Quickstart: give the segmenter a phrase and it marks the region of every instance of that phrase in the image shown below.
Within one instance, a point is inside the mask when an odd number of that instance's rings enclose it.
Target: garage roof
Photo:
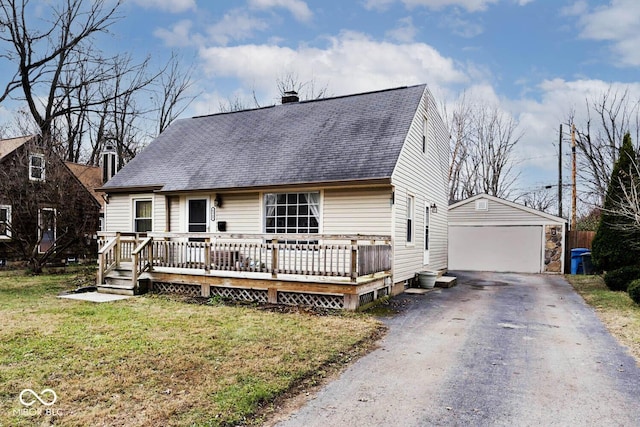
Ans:
[[[450,218],[450,223],[460,222],[491,223],[511,223],[515,224],[530,223],[553,223],[564,224],[568,221],[563,218],[540,211],[523,205],[483,193],[455,203],[449,206]],[[486,200],[486,205],[481,201]]]

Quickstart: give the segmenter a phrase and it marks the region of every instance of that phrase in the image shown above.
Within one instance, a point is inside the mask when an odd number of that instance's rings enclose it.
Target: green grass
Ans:
[[[606,286],[601,276],[566,275],[567,279],[590,306],[594,307],[600,318],[609,330],[622,344],[627,346],[636,359],[640,362],[640,307],[632,301],[626,292],[617,292],[609,290]]]
[[[368,347],[381,329],[380,323],[365,315],[351,314],[319,316],[303,312],[280,313],[245,307],[196,305],[158,296],[145,296],[112,303],[97,304],[56,298],[56,294],[79,285],[77,274],[28,276],[0,272],[0,426],[15,426],[51,423],[73,426],[98,425],[208,425],[259,424],[261,414],[267,413],[274,399],[287,394],[304,381],[314,381],[358,351]],[[47,388],[53,389],[59,398],[48,414],[38,402],[32,406],[40,411],[36,415],[19,413],[23,407],[17,398],[26,387],[38,392]]]

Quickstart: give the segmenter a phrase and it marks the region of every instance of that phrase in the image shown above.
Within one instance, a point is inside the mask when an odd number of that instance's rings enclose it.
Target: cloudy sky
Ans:
[[[640,99],[640,1],[636,0],[311,0],[129,0],[123,9],[123,19],[113,28],[115,44],[137,55],[165,56],[171,50],[178,51],[193,70],[200,95],[184,115],[216,113],[222,101],[236,98],[250,100],[253,92],[264,106],[277,102],[276,78],[292,72],[302,81],[312,80],[320,87],[326,86],[330,95],[340,95],[407,85],[426,83],[441,102],[451,104],[462,93],[497,104],[519,121],[525,135],[519,147],[516,160],[522,173],[519,185],[523,189],[554,183],[557,179],[556,145],[559,126],[573,109],[580,120],[586,98],[612,86],[630,90],[635,99]]]

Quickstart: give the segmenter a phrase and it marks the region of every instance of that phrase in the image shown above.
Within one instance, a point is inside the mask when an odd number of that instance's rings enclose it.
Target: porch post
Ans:
[[[272,274],[272,278],[277,278],[278,262],[278,240],[274,238],[273,240],[272,238],[272,248],[271,252],[272,256],[271,265]]]
[[[357,281],[357,267],[358,251],[357,240],[351,240],[351,268],[350,272],[351,282],[354,283]]]
[[[120,232],[116,232],[116,240],[114,248],[115,254],[115,265],[117,269],[120,265],[121,255],[120,239],[121,235]]]
[[[211,241],[209,237],[206,237],[204,243],[205,243],[204,252],[204,269],[206,273],[209,273],[211,268],[211,248],[210,241]]]

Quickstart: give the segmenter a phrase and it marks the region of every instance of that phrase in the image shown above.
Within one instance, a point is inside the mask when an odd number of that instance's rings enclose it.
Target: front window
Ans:
[[[31,154],[29,157],[29,176],[30,180],[37,181],[45,181],[45,160],[44,155],[40,154]]]
[[[11,223],[11,206],[5,205],[0,205],[0,240],[7,239],[11,237],[11,231],[10,227]]]
[[[303,193],[273,193],[265,194],[265,232],[271,234],[316,234],[319,232],[320,204],[320,194],[317,192],[307,192]]]
[[[147,232],[152,231],[152,200],[134,200],[134,231],[139,233],[143,233]]]

